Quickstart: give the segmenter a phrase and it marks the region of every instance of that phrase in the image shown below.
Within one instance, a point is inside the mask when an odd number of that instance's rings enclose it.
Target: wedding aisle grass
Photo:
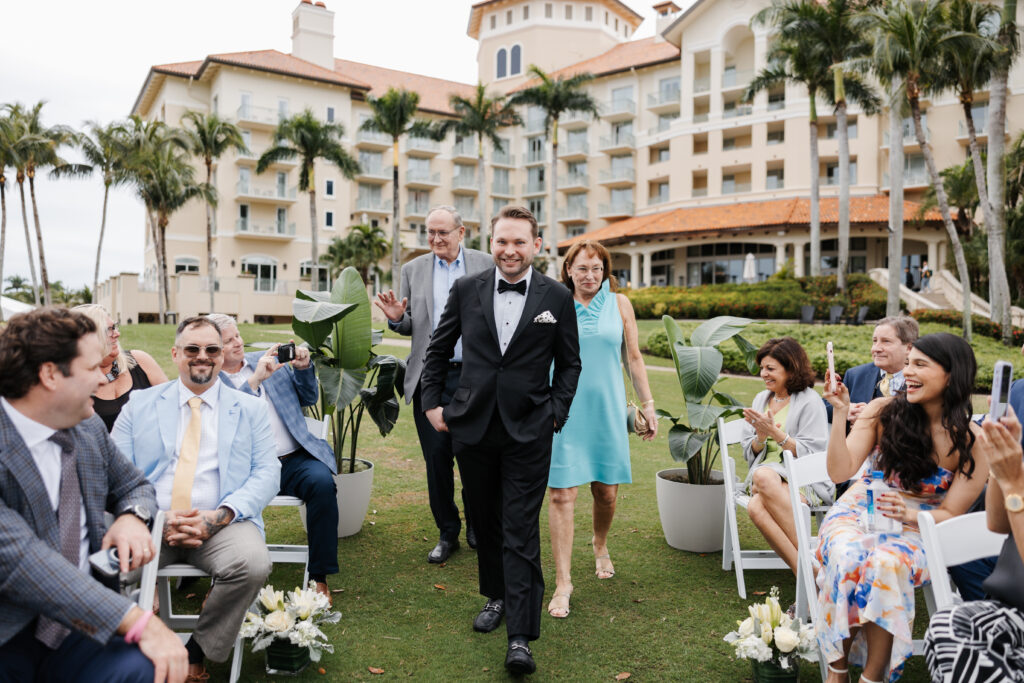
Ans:
[[[670,549],[662,534],[655,496],[655,472],[675,465],[668,454],[665,423],[653,443],[631,439],[633,484],[622,486],[608,546],[617,572],[612,580],[597,580],[590,541],[590,493],[581,489],[577,505],[573,563],[574,590],[569,617],[560,621],[543,614],[541,638],[532,645],[539,669],[530,681],[614,681],[617,674],[630,673],[629,681],[752,681],[749,663],[735,660],[722,638],[746,613],[746,604],[764,599],[752,593],[779,585],[786,606],[794,599],[794,577],[786,571],[747,571],[748,600],[738,598],[734,573],[721,570],[721,553],[694,554]],[[361,456],[375,462],[371,508],[360,534],[339,541],[340,575],[329,577],[336,608],[344,615],[338,624],[325,627],[336,650],[305,671],[297,680],[352,681],[382,679],[428,681],[508,679],[503,667],[506,643],[504,626],[490,634],[473,633],[470,623],[485,600],[478,593],[475,552],[463,544],[445,566],[429,565],[425,557],[438,539],[428,504],[423,464],[409,407],[404,404],[396,429],[384,439],[369,424],[360,437]],[[170,326],[138,325],[123,328],[124,347],[148,349],[174,378],[177,373],[168,359],[174,331]],[[277,508],[265,513],[270,542],[298,543],[305,538],[295,509]],[[682,399],[674,373],[653,371],[648,374],[659,406],[678,414]],[[555,586],[545,505],[541,518],[541,549],[546,582],[545,607]],[[757,379],[727,378],[724,389],[747,405],[762,385]],[[287,326],[242,326],[245,341],[279,341]],[[269,579],[279,589],[291,589],[302,579],[297,565],[278,565]],[[262,654],[246,650],[242,671],[243,681],[266,680]],[[741,543],[747,548],[766,548],[757,530],[740,514]],[[913,683],[929,680],[922,658],[911,661],[903,680]],[[207,588],[202,582],[179,600],[196,610]],[[803,664],[802,682],[818,681],[817,665]],[[211,667],[214,678],[226,679],[228,664]],[[405,355],[409,350],[392,346],[377,350]],[[919,615],[927,614],[919,598]]]

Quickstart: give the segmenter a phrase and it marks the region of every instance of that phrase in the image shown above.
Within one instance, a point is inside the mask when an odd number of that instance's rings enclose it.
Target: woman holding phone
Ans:
[[[814,388],[814,372],[807,354],[792,336],[767,340],[756,355],[765,389],[755,397],[751,408],[744,409],[745,426],[741,441],[745,458],[750,468],[747,480],[752,495],[747,509],[751,519],[770,545],[795,573],[797,564],[796,530],[782,460],[782,452],[787,449],[797,457],[825,450],[828,438],[828,422],[824,405]],[[823,485],[801,492],[805,498],[831,502],[834,495],[834,486]]]
[[[912,633],[915,608],[914,589],[929,580],[917,519],[919,510],[930,510],[937,523],[965,512],[981,493],[988,474],[988,446],[975,440],[981,429],[971,421],[971,394],[975,383],[976,361],[970,345],[961,338],[944,332],[921,337],[913,344],[904,373],[906,393],[874,400],[866,407],[847,437],[845,430],[850,403],[848,389],[840,382],[824,396],[834,407],[833,431],[828,446],[828,472],[833,481],[845,481],[856,475],[867,461],[868,470],[881,470],[891,491],[878,496],[877,511],[902,523],[901,532],[881,534],[866,527],[867,489],[871,481],[870,471],[861,476],[832,507],[819,529],[817,556],[819,560],[817,618],[819,644],[828,663],[830,683],[848,682],[848,661],[863,667],[861,682],[897,681],[912,650]]]

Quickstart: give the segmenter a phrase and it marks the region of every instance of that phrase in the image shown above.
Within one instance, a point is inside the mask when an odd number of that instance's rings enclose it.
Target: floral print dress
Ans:
[[[870,481],[870,470],[866,472],[834,505],[826,516],[819,532],[817,559],[822,565],[817,578],[818,590],[817,619],[819,644],[827,661],[834,662],[843,656],[842,641],[850,635],[850,628],[872,621],[894,635],[889,668],[889,681],[896,681],[901,676],[906,659],[913,655],[912,632],[915,609],[914,590],[929,581],[921,537],[917,529],[905,523],[901,534],[876,534],[868,530],[866,492]],[[895,476],[885,482],[901,493],[908,510],[928,510],[940,506],[953,480],[953,472],[938,466],[935,474],[921,482],[920,491],[915,494],[908,492]],[[866,643],[862,628],[853,641],[849,662],[862,667],[866,659]],[[877,446],[869,458],[873,468],[880,454]]]

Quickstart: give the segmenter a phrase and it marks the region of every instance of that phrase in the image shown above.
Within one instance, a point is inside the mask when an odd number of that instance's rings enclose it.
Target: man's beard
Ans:
[[[205,384],[210,382],[214,378],[213,366],[212,364],[208,365],[190,365],[189,368],[190,373],[189,376],[191,381],[196,384]],[[204,370],[208,370],[209,374],[204,376],[198,373]]]

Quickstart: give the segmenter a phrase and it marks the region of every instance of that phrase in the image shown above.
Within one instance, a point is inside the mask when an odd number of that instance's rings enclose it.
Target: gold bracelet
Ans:
[[[653,398],[646,401],[644,401],[642,405],[646,406],[648,405],[652,405],[656,402],[655,401]]]

